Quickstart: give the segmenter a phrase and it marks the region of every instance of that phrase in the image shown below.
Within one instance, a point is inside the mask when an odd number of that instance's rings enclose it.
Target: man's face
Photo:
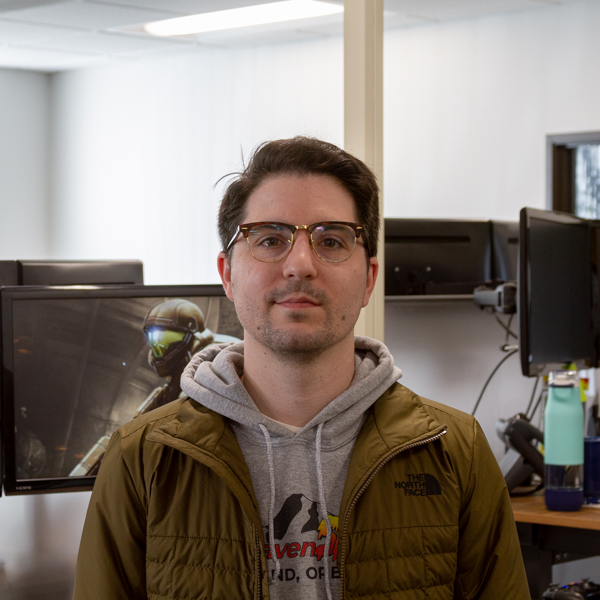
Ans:
[[[375,282],[378,267],[376,258],[370,258],[367,268],[366,250],[360,237],[352,255],[348,260],[340,263],[323,262],[312,250],[308,232],[299,229],[294,235],[294,245],[285,259],[274,263],[258,262],[251,254],[247,243],[241,234],[233,247],[231,266],[225,253],[220,253],[218,266],[227,296],[234,301],[238,316],[245,330],[245,339],[250,343],[256,342],[283,356],[309,356],[318,354],[353,336],[355,324],[361,308],[367,304]],[[281,175],[268,178],[252,193],[247,202],[244,222],[273,221],[299,225],[308,225],[323,221],[341,221],[356,222],[353,199],[344,188],[333,179],[325,176],[295,176]]]

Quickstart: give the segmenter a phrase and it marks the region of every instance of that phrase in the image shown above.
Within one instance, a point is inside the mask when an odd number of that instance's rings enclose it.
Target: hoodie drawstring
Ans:
[[[332,596],[328,560],[330,546],[331,542],[332,532],[331,524],[326,506],[322,472],[321,461],[321,436],[323,427],[323,423],[318,425],[316,436],[316,462],[319,499],[326,526],[326,536],[324,553],[325,561],[325,580],[327,596],[328,600],[332,600]]]
[[[274,535],[275,484],[275,477],[271,438],[265,425],[258,424],[266,440],[268,465],[270,482],[270,501],[268,515],[269,542],[271,553],[271,557],[275,564],[275,572],[273,577],[269,581],[270,585],[274,584],[278,578],[281,570],[281,566],[276,551]],[[319,500],[326,527],[326,535],[324,553],[327,562],[331,543],[332,533],[332,528],[326,506],[321,461],[321,441],[323,422],[317,426],[316,441],[316,464]],[[328,600],[333,600],[331,589],[330,576],[328,565],[324,568],[326,591]]]
[[[272,586],[280,575],[281,567],[280,562],[277,556],[275,545],[274,532],[274,520],[275,498],[275,478],[271,439],[268,430],[264,424],[258,424],[265,438],[267,447],[267,454],[270,483],[270,501],[268,513],[268,519],[269,541],[271,556],[275,563],[275,571],[274,576],[268,581]]]

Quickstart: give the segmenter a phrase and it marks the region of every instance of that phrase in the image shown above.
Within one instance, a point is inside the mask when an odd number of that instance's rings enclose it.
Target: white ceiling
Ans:
[[[173,17],[277,1],[275,0],[0,0],[0,68],[15,68],[51,72],[87,67],[117,61],[134,61],[151,55],[194,50],[209,46],[223,47],[251,43],[284,41],[341,34],[343,25],[341,15],[281,24],[174,38],[156,38],[144,33],[141,28],[144,23]],[[385,0],[385,27],[399,27],[513,11],[528,10],[573,2],[579,0]],[[339,4],[343,0],[327,0]]]

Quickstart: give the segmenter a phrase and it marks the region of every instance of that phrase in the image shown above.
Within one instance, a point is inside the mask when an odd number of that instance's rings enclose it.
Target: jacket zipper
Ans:
[[[399,454],[407,450],[435,441],[447,433],[447,430],[444,430],[439,433],[422,441],[416,442],[400,448],[389,455],[378,464],[371,473],[354,497],[345,516],[343,531],[340,572],[340,587],[341,593],[340,600],[343,600],[345,587],[345,568],[346,546],[346,539],[347,527],[352,510],[358,500],[375,476],[384,465]]]
[[[257,592],[256,599],[261,600],[262,598],[262,582],[261,559],[261,546],[259,534],[257,529],[255,527],[255,538],[257,551],[256,556],[256,567],[255,567],[257,575]]]

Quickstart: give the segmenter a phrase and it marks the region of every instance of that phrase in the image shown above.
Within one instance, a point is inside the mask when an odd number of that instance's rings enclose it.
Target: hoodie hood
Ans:
[[[365,411],[396,381],[402,376],[401,370],[394,365],[392,356],[385,345],[371,338],[356,336],[355,341],[355,373],[350,386],[329,404],[296,434],[284,426],[260,413],[244,386],[240,378],[243,373],[244,353],[244,342],[211,346],[194,356],[182,374],[181,387],[185,394],[202,405],[258,433],[262,430],[258,425],[264,425],[272,436],[285,439],[299,436],[323,423],[322,438],[324,447],[341,440],[348,434],[353,434],[357,420],[361,422]]]

